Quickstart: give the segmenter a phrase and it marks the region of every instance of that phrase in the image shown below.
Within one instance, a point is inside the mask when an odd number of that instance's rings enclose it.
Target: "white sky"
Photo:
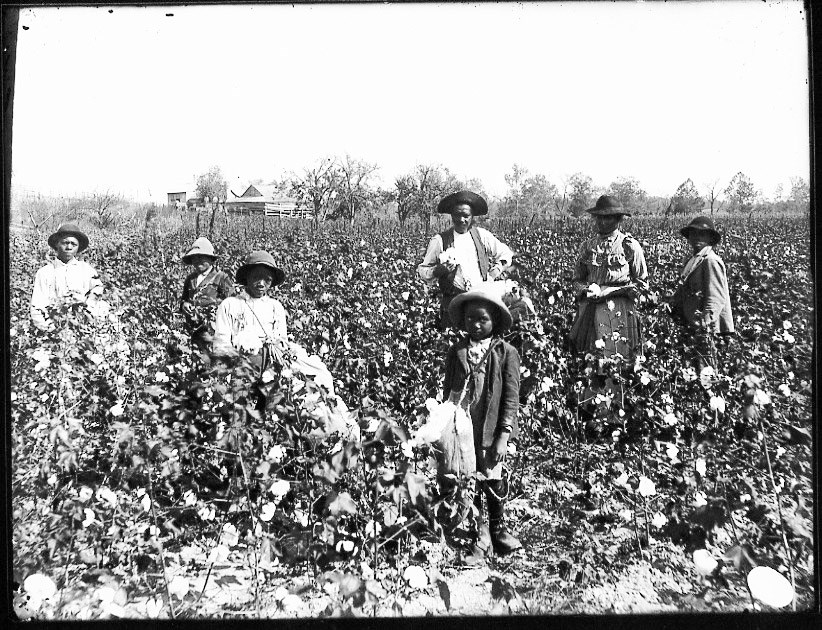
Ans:
[[[418,163],[440,163],[463,177],[479,177],[490,194],[505,195],[504,175],[515,161],[557,183],[562,177],[581,170],[603,186],[620,176],[635,175],[650,194],[670,194],[688,176],[699,186],[718,178],[723,186],[740,169],[768,196],[778,183],[809,174],[809,133],[806,19],[801,2],[724,1],[692,3],[588,3],[224,6],[121,8],[52,7],[21,10],[18,39],[13,132],[14,188],[62,195],[112,189],[138,199],[164,202],[166,192],[183,187],[214,163],[220,166],[233,189],[252,178],[272,179],[324,156],[348,154],[378,164],[384,186]]]

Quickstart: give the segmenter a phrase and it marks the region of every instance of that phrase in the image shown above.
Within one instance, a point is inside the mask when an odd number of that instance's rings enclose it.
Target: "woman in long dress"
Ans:
[[[570,333],[570,340],[576,353],[583,355],[601,350],[606,358],[619,354],[628,360],[641,346],[641,323],[636,308],[636,299],[641,292],[647,289],[648,272],[642,248],[636,239],[620,230],[619,225],[624,216],[631,216],[616,198],[605,195],[599,198],[594,208],[588,210],[595,222],[597,234],[583,243],[579,249],[573,274],[574,290],[578,305],[576,317]]]

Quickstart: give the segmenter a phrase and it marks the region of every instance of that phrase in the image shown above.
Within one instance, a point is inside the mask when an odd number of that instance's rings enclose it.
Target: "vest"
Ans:
[[[488,280],[489,261],[488,254],[475,227],[470,227],[469,232],[473,240],[477,254],[478,265],[483,280]],[[456,269],[450,273],[442,276],[438,280],[439,287],[444,295],[453,295],[460,292],[453,284],[456,274]],[[453,246],[454,242],[454,228],[452,227],[439,234],[442,240],[442,252]]]

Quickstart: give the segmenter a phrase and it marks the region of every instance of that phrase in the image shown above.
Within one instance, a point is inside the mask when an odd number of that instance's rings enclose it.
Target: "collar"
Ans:
[[[257,303],[272,299],[266,294],[265,294],[259,298],[255,298],[251,296],[244,289],[243,292],[237,295],[237,298],[250,303]]]
[[[493,340],[493,336],[490,336],[485,339],[479,341],[475,341],[469,337],[469,349],[475,352],[480,351],[486,351],[491,344]]]
[[[56,268],[74,266],[78,265],[80,261],[75,258],[71,259],[69,262],[65,263],[58,258],[55,257],[52,261],[53,266]]]
[[[603,243],[610,243],[614,241],[622,232],[617,228],[609,234],[602,236],[604,235],[597,234],[598,242]]]

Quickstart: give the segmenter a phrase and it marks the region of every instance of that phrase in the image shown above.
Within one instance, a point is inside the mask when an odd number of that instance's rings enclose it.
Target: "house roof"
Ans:
[[[278,186],[272,185],[253,184],[248,186],[240,196],[243,197],[252,197],[259,196],[271,198],[282,196],[282,194]]]

